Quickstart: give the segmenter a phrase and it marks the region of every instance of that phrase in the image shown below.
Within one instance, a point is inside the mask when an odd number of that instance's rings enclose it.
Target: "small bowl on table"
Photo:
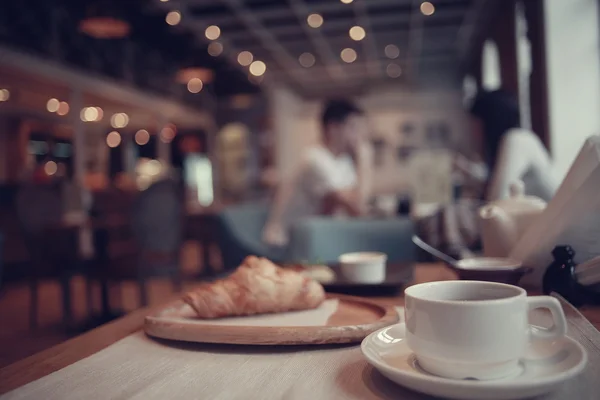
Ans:
[[[524,267],[521,262],[508,258],[482,257],[460,259],[455,265],[445,264],[451,269],[456,272],[461,280],[474,280],[496,282],[517,285],[523,276],[531,272],[533,268]]]
[[[356,252],[352,253],[347,253],[340,255],[338,259],[341,275],[349,282],[372,284],[380,283],[386,280],[386,271],[387,255],[379,252]]]

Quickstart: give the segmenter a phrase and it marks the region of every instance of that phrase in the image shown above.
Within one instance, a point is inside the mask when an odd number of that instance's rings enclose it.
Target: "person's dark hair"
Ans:
[[[512,94],[502,89],[491,91],[481,91],[475,98],[469,112],[474,116],[482,120],[484,132],[484,158],[491,172],[495,165],[498,151],[503,135],[511,129],[520,127],[520,112],[517,100]]]
[[[362,110],[350,101],[346,100],[329,100],[326,104],[323,110],[321,121],[324,127],[332,123],[341,123],[345,121],[349,116],[358,114],[359,115],[363,114]]]

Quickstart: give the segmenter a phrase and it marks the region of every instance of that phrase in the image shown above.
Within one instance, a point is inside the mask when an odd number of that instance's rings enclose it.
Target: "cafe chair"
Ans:
[[[169,277],[175,290],[180,291],[182,287],[179,255],[182,242],[183,208],[183,201],[176,183],[169,180],[164,180],[155,183],[145,190],[139,193],[133,202],[130,212],[129,230],[122,227],[109,227],[95,231],[95,245],[99,260],[95,270],[97,277],[105,282],[117,283],[134,280],[138,283],[140,306],[147,306],[149,302],[147,283],[152,277]]]
[[[22,234],[29,257],[27,276],[29,280],[30,292],[30,325],[32,329],[37,327],[39,283],[41,279],[54,278],[59,280],[61,288],[63,308],[63,324],[68,325],[71,321],[72,316],[70,282],[72,277],[77,271],[78,254],[77,249],[78,231],[77,227],[62,225],[63,210],[61,198],[58,187],[53,185],[41,185],[25,184],[18,189],[16,197],[16,212]]]
[[[175,291],[181,291],[182,287],[179,256],[182,243],[183,229],[183,199],[176,183],[171,180],[163,180],[154,184],[140,195],[134,205],[132,226],[135,239],[140,251],[138,255],[138,278],[140,289],[140,300],[143,307],[148,304],[146,281],[149,277],[158,276],[170,276]]]

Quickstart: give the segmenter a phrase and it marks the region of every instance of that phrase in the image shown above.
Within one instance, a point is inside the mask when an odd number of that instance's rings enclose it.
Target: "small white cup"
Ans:
[[[386,269],[387,255],[379,252],[356,252],[343,254],[338,258],[341,273],[345,279],[351,282],[364,283],[380,283],[385,281],[386,273]]]
[[[473,378],[483,380],[496,379],[508,376],[519,370],[519,360],[524,356],[529,340],[558,338],[566,335],[567,327],[566,319],[560,304],[555,298],[547,296],[527,297],[525,290],[515,286],[500,283],[476,281],[441,281],[421,284],[408,287],[405,291],[405,314],[407,333],[407,344],[415,354],[420,366],[427,371],[438,376],[457,379]],[[531,330],[528,320],[528,311],[538,308],[546,308],[550,310],[555,324],[547,330]]]

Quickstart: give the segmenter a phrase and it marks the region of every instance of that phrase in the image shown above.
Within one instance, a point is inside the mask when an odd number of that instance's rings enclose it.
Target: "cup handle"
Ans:
[[[552,327],[543,329],[530,330],[532,339],[551,339],[565,336],[567,332],[567,321],[563,309],[558,300],[550,296],[532,296],[527,298],[528,308],[530,311],[538,308],[547,308],[551,313],[553,321],[554,322]]]

